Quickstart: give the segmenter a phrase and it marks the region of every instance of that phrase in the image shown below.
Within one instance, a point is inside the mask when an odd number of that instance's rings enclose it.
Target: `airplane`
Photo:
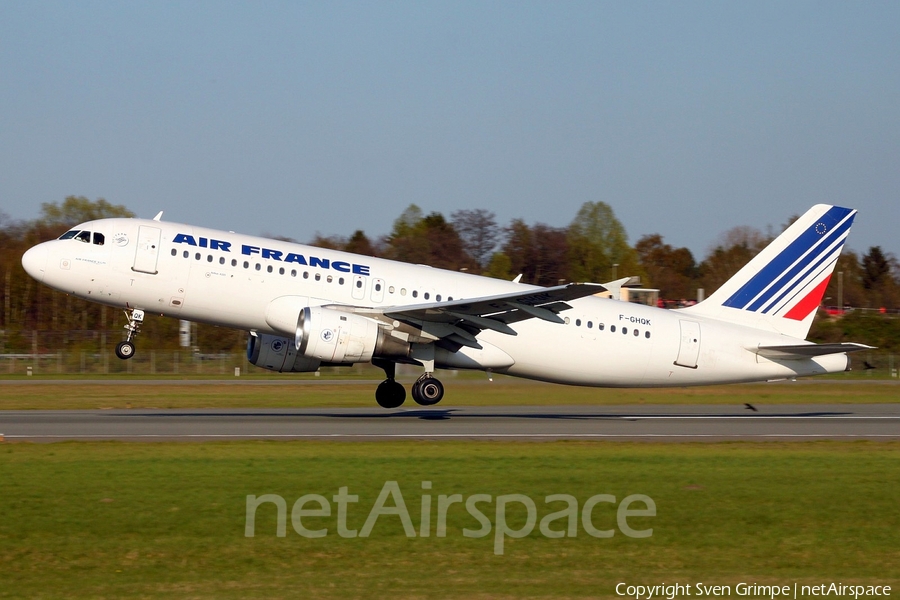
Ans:
[[[25,270],[38,281],[62,292],[125,310],[127,335],[116,347],[117,357],[128,360],[135,354],[135,340],[146,313],[247,330],[249,363],[276,372],[313,372],[324,366],[346,366],[367,361],[385,371],[386,379],[378,385],[374,397],[382,408],[398,408],[406,399],[406,389],[395,379],[397,363],[417,365],[424,370],[410,389],[415,402],[426,407],[439,403],[445,390],[434,369],[472,369],[555,383],[603,387],[671,387],[774,380],[845,371],[850,367],[847,353],[871,347],[853,343],[815,344],[805,340],[857,211],[821,203],[811,208],[706,300],[688,308],[669,310],[596,296],[621,284],[623,280],[605,284],[581,283],[544,287],[380,259],[270,239],[162,221],[162,211],[153,220],[112,218],[78,224],[58,239],[34,245],[21,257]]]

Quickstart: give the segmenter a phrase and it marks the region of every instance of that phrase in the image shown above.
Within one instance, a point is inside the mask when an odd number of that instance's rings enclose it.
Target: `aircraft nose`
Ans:
[[[26,251],[22,257],[22,264],[25,270],[28,274],[39,282],[43,281],[45,275],[48,256],[48,250],[45,244],[39,244]]]

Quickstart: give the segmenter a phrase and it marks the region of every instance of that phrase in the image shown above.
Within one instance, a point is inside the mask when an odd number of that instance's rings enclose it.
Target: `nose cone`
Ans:
[[[44,278],[46,270],[46,266],[48,259],[48,250],[45,244],[38,244],[25,252],[22,258],[22,264],[26,272],[36,280],[42,282]]]

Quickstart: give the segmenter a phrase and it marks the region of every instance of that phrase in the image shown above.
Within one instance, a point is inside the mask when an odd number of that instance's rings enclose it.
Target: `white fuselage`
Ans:
[[[46,242],[30,250],[23,261],[31,273],[51,287],[79,297],[117,307],[134,308],[161,315],[257,332],[287,336],[267,323],[266,313],[273,300],[287,296],[303,298],[309,305],[340,304],[378,308],[493,296],[527,289],[523,284],[267,239],[173,223],[135,219],[105,219],[82,224],[78,228],[103,234],[103,245],[70,239]],[[577,385],[634,387],[691,385],[765,380],[840,371],[846,367],[847,355],[837,354],[802,360],[769,360],[749,350],[760,346],[804,343],[796,338],[683,312],[594,297],[570,301],[572,309],[561,312],[565,325],[531,319],[512,324],[516,337],[489,330],[478,334],[479,342],[513,360],[511,366],[491,364],[490,359],[472,366],[528,378]],[[477,362],[479,353],[470,352]]]

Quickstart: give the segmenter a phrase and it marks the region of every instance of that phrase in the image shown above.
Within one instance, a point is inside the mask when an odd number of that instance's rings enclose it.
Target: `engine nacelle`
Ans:
[[[410,352],[409,344],[391,336],[373,320],[365,317],[318,306],[304,308],[299,315],[295,341],[299,353],[310,358],[315,358],[327,363],[345,363],[368,362],[375,356],[383,357],[392,356],[408,356]]]
[[[296,350],[293,340],[266,334],[254,335],[250,334],[248,338],[247,354],[248,360],[253,365],[270,370],[280,372],[313,372],[319,369],[321,361],[315,358],[304,356]]]

